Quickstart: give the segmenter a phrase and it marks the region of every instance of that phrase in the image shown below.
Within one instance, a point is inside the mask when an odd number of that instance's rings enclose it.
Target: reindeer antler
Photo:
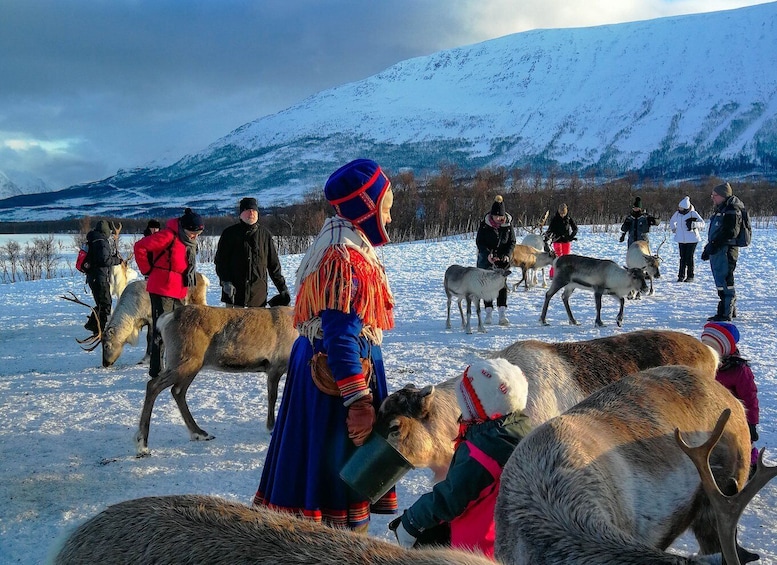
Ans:
[[[722,435],[725,426],[731,414],[731,410],[727,408],[722,412],[714,429],[708,440],[698,447],[691,447],[684,441],[678,428],[675,429],[675,438],[680,447],[692,461],[697,469],[705,492],[710,502],[716,517],[718,536],[725,561],[730,565],[741,565],[737,551],[736,530],[738,521],[744,509],[757,492],[777,475],[777,466],[769,467],[762,463],[764,448],[760,450],[756,472],[750,480],[736,495],[726,496],[721,492],[713,476],[709,463],[709,456]]]
[[[91,310],[97,325],[97,332],[87,338],[81,339],[76,338],[76,340],[84,351],[90,352],[97,348],[101,342],[102,338],[102,329],[100,323],[99,317],[94,307],[80,300],[72,291],[68,291],[69,296],[64,295],[59,297],[65,300],[70,301],[85,306]],[[88,344],[88,347],[84,347],[83,344]]]
[[[656,250],[655,255],[657,257],[659,257],[659,251],[660,249],[666,241],[667,239],[667,234],[665,234],[663,239]]]

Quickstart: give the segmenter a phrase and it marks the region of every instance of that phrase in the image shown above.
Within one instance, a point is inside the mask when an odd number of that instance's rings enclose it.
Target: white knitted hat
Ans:
[[[679,202],[678,207],[680,209],[689,209],[691,206],[690,197],[686,196]]]
[[[528,383],[522,370],[504,359],[476,360],[466,369],[456,387],[457,400],[464,420],[485,420],[497,418],[515,411],[525,409],[528,395]]]

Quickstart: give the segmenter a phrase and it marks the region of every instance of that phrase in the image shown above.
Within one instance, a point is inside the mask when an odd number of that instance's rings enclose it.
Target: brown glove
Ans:
[[[372,403],[372,395],[368,395],[358,399],[349,406],[346,422],[350,438],[356,446],[361,446],[369,436],[376,420],[376,416],[374,407]]]

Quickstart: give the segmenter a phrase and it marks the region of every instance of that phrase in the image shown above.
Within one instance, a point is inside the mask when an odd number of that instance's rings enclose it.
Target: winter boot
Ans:
[[[693,282],[694,278],[692,275],[689,275],[685,280],[684,282]]]
[[[485,310],[485,318],[484,323],[488,325],[492,325],[492,321],[493,307],[486,307]]]
[[[506,317],[506,307],[504,306],[500,306],[498,307],[499,317],[499,322],[498,320],[499,325],[505,326],[509,325],[509,321]]]
[[[716,314],[707,318],[707,321],[724,321],[723,308],[724,302],[723,291],[718,291],[719,300],[717,308]]]
[[[98,331],[97,319],[94,313],[92,313],[85,324],[84,323],[84,328],[94,334],[96,334]]]

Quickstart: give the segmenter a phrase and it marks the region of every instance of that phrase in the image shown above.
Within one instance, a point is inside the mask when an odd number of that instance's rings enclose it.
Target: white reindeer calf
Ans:
[[[217,565],[337,565],[360,564],[400,565],[494,565],[493,561],[482,556],[460,551],[441,549],[416,550],[340,528],[334,528],[286,513],[258,507],[253,508],[211,496],[189,495],[173,495],[135,499],[112,505],[80,526],[65,541],[54,559],[55,565],[90,565],[94,564],[135,565],[148,563],[172,565],[183,563]]]
[[[639,240],[634,242],[628,247],[626,257],[626,268],[638,268],[643,270],[650,282],[648,295],[653,295],[654,291],[653,282],[653,278],[660,278],[660,269],[661,259],[657,250],[655,255],[651,254],[648,241]],[[638,291],[633,291],[628,298],[641,298],[641,293]],[[663,243],[659,245],[659,250]]]
[[[478,332],[486,333],[481,316],[480,300],[495,301],[500,290],[506,286],[506,281],[511,271],[500,269],[491,270],[474,267],[465,267],[458,265],[450,265],[446,271],[444,277],[444,286],[447,299],[447,315],[446,328],[451,329],[450,313],[451,305],[454,296],[456,298],[461,318],[462,325],[468,335],[472,333],[470,321],[472,303],[475,302],[478,321]],[[462,300],[466,300],[467,308],[467,316],[465,321],[462,305]]]
[[[550,266],[556,258],[554,250],[540,251],[531,246],[525,245],[515,245],[512,256],[512,265],[520,268],[522,273],[522,278],[516,283],[512,285],[515,292],[523,281],[526,290],[528,290],[530,274],[533,269],[536,274],[536,269],[542,270],[545,266]],[[536,281],[531,284],[536,285]]]
[[[731,498],[724,502],[716,484],[729,496],[744,488],[749,473],[750,441],[744,410],[740,402],[708,373],[682,366],[663,366],[635,374],[602,388],[571,409],[533,430],[517,447],[504,467],[495,513],[497,559],[506,565],[652,564],[721,563],[721,555],[684,557],[663,552],[689,526],[698,540],[701,554],[719,553],[723,548],[728,565],[738,563],[735,538],[736,520],[747,502],[777,471],[762,465],[738,500]],[[696,455],[691,448],[686,457],[674,434],[678,427],[685,439],[697,444],[711,438]],[[718,418],[727,410],[732,414],[727,426]]]
[[[187,405],[186,393],[194,378],[203,367],[212,367],[224,372],[263,372],[267,374],[268,405],[267,429],[272,431],[275,421],[275,407],[280,379],[286,371],[292,346],[299,334],[293,324],[293,309],[289,307],[259,308],[223,308],[198,305],[187,305],[160,316],[158,323],[164,345],[165,369],[155,378],[148,381],[138,429],[135,438],[137,452],[140,457],[148,453],[148,437],[153,406],[158,395],[171,386],[171,393],[193,440],[209,440],[215,438],[198,426]]]

